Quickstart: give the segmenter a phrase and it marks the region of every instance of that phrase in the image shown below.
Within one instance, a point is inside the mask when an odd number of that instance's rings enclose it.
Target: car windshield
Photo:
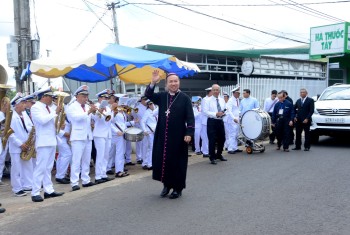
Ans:
[[[327,89],[326,89],[324,93],[320,96],[319,100],[350,100],[350,87],[331,87]]]

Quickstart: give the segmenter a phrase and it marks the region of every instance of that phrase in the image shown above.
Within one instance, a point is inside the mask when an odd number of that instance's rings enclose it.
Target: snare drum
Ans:
[[[138,142],[143,140],[144,136],[144,134],[142,130],[138,128],[134,127],[128,127],[124,132],[124,139],[133,142]]]
[[[255,110],[250,110],[244,113],[241,119],[241,126],[243,135],[248,139],[253,140],[264,140],[270,133],[270,129],[271,121],[270,117],[268,113],[260,109],[253,109]]]

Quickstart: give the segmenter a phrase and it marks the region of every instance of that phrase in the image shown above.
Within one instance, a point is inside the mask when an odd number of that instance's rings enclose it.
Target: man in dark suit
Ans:
[[[308,95],[308,91],[304,88],[300,90],[300,98],[296,102],[294,106],[296,115],[295,118],[296,135],[295,148],[292,149],[295,150],[300,150],[301,148],[302,141],[301,140],[301,135],[304,130],[305,139],[304,144],[304,151],[309,151],[310,147],[310,132],[311,118],[314,111],[314,100],[306,95]]]

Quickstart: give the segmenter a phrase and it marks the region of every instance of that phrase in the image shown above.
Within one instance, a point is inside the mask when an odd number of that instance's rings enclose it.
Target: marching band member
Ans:
[[[8,149],[8,145],[7,143],[4,150],[3,147],[1,143],[0,142],[0,186],[7,185],[1,181],[2,180],[3,172],[4,170],[6,157]],[[4,125],[6,117],[6,113],[10,110],[8,110],[8,105],[2,104],[1,103],[0,117],[0,121],[1,133],[3,133]],[[0,139],[2,143],[2,140],[3,136],[1,136]]]
[[[143,139],[143,140],[136,143],[136,159],[138,164],[142,164],[144,158],[147,151],[147,139]],[[142,96],[136,108],[138,108],[138,112],[134,117],[140,120],[141,120],[147,108],[147,102],[148,98],[146,96]],[[141,128],[140,124],[136,124],[135,127]]]
[[[58,144],[58,154],[59,152],[56,162],[56,172],[55,179],[56,177],[56,182],[63,184],[69,184],[71,179],[67,179],[66,176],[68,169],[70,162],[71,164],[72,158],[72,152],[70,144],[69,146],[71,128],[71,124],[67,117],[65,119],[64,129],[59,132],[57,136]],[[66,114],[69,108],[69,105],[65,105],[65,110]]]
[[[114,124],[112,120],[111,123],[111,134],[112,136],[110,149],[109,154],[109,158],[107,166],[106,173],[108,175],[114,175],[112,168],[115,167],[115,145],[113,142],[113,126]],[[120,94],[111,94],[110,98],[109,99],[109,107],[111,108],[112,112],[113,116],[114,114],[113,110],[118,106],[119,96],[121,97]],[[122,96],[124,96],[123,94]]]
[[[201,152],[203,153],[203,157],[209,157],[208,141],[207,126],[207,121],[208,117],[202,112],[201,113],[201,119],[202,123],[201,132],[201,137],[202,141]],[[207,94],[206,97],[203,98],[201,102],[201,104],[202,110],[204,106],[206,101],[212,96],[212,88],[210,87],[204,90],[208,93]]]
[[[112,127],[112,136],[113,148],[115,148],[115,177],[118,178],[124,177],[130,175],[124,171],[126,141],[123,136],[124,132],[127,127],[126,125],[127,117],[124,111],[125,110],[119,109],[121,110],[114,109],[115,115],[112,122],[113,122]],[[119,105],[124,108],[127,104],[128,97],[120,97],[119,100]]]
[[[11,180],[12,190],[17,197],[26,196],[27,194],[24,190],[31,191],[32,187],[33,172],[33,168],[32,159],[26,160],[22,160],[20,156],[22,151],[27,151],[29,146],[26,143],[33,126],[33,124],[29,117],[25,111],[25,105],[26,101],[22,98],[20,93],[16,93],[18,94],[11,100],[11,105],[14,106],[14,109],[11,122],[11,128],[14,132],[9,138],[9,151],[11,158]]]
[[[238,145],[237,140],[240,130],[240,124],[239,114],[240,100],[239,102],[240,90],[239,92],[240,87],[237,87],[232,90],[231,89],[232,96],[227,103],[227,107],[226,105],[227,110],[228,128],[228,153],[230,154],[234,154],[238,152],[242,152],[242,150],[238,149]]]
[[[53,167],[57,142],[56,137],[55,119],[57,115],[61,110],[62,107],[58,106],[55,113],[49,106],[52,102],[52,91],[50,86],[49,88],[41,89],[34,93],[38,98],[39,101],[34,104],[31,109],[32,120],[36,129],[35,135],[36,161],[36,165],[33,174],[33,185],[31,194],[33,202],[40,202],[44,200],[40,195],[40,191],[42,184],[44,189],[44,199],[48,198],[62,196],[64,193],[55,192],[53,186],[51,179],[51,172]]]
[[[228,145],[229,133],[229,125],[228,120],[229,120],[227,115],[226,114],[223,118],[225,131],[225,138],[224,149],[228,149]],[[223,98],[225,102],[226,106],[230,97],[229,96],[227,93],[223,93]]]
[[[30,111],[32,106],[36,103],[36,99],[35,95],[31,94],[31,95],[24,96],[23,99],[23,100],[27,101],[25,103],[25,111],[29,117],[32,123],[33,123],[31,116],[31,111]],[[32,158],[31,160],[33,165],[33,170],[36,164],[36,158]],[[24,180],[25,179],[22,179],[22,183]]]
[[[146,144],[147,142],[147,150],[145,156],[143,160],[142,167],[145,170],[152,170],[152,157],[153,147],[154,133],[157,125],[158,117],[158,109],[155,109],[155,106],[152,101],[148,100],[147,102],[147,106],[148,106],[140,122],[141,127],[145,134],[147,139]]]
[[[92,140],[91,119],[92,113],[96,112],[97,108],[93,105],[87,105],[88,99],[88,86],[84,85],[76,90],[74,94],[76,99],[69,107],[67,113],[67,117],[71,124],[71,133],[70,138],[72,153],[72,159],[70,180],[72,188],[72,192],[80,189],[79,185],[79,175],[81,172],[82,187],[89,187],[95,185],[91,180],[89,174],[90,170],[90,166],[92,145]]]
[[[195,119],[195,133],[194,137],[195,147],[195,153],[198,155],[204,154],[201,152],[200,143],[201,131],[202,125],[201,121],[202,117],[200,107],[201,96],[194,96],[190,99],[192,99],[193,109],[193,111]]]
[[[108,106],[102,107],[102,101],[108,102],[109,98],[109,91],[110,90],[106,89],[96,94],[98,98],[98,102],[94,105],[98,108],[98,112],[97,112],[91,116],[94,121],[94,126],[93,135],[96,151],[95,174],[95,183],[100,184],[98,183],[103,183],[112,180],[107,177],[106,170],[107,172],[107,166],[109,158],[109,154],[111,145],[111,137],[112,139],[111,130],[111,121],[106,118],[109,115],[111,119],[111,110]]]

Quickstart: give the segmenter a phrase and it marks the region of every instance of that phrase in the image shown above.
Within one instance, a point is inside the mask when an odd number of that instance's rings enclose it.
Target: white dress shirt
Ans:
[[[209,118],[222,119],[217,117],[216,118],[216,113],[219,112],[217,106],[217,99],[223,113],[226,107],[226,104],[223,98],[219,97],[217,98],[214,96],[210,96],[205,102],[203,107],[202,108],[202,112]]]

